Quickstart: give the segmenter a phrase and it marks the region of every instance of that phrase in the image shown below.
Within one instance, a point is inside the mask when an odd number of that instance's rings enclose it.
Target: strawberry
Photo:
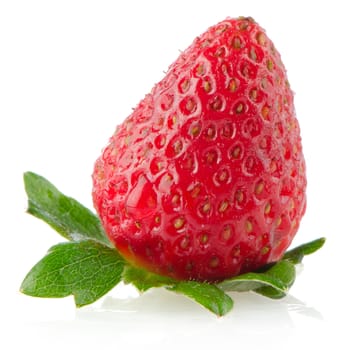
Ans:
[[[117,129],[95,165],[93,176],[93,196],[94,204],[109,238],[126,260],[139,267],[180,280],[217,281],[246,272],[258,269],[266,264],[280,259],[295,235],[306,207],[306,178],[299,126],[295,114],[293,96],[280,55],[264,31],[252,18],[229,18],[211,27],[191,44],[170,67],[166,75],[139,104]]]

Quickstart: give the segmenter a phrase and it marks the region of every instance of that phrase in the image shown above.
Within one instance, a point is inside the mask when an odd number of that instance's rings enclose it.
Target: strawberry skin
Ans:
[[[192,279],[202,281],[216,281],[256,269],[268,263],[279,260],[295,236],[306,207],[306,178],[299,126],[295,114],[293,95],[288,82],[285,68],[275,47],[262,28],[251,18],[228,18],[209,29],[192,43],[169,68],[166,75],[139,104],[128,118],[118,127],[95,165],[93,176],[93,198],[95,207],[110,239],[126,260],[139,267],[178,279]]]

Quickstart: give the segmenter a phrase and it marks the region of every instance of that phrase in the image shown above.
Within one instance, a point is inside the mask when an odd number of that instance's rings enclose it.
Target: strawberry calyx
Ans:
[[[24,177],[25,188],[28,198],[28,207],[27,212],[47,223],[68,241],[56,245],[50,248],[48,252],[29,272],[22,282],[20,290],[25,294],[36,297],[57,298],[73,295],[77,307],[91,304],[100,298],[121,282],[134,285],[141,293],[155,287],[163,287],[171,291],[187,296],[218,316],[226,315],[233,307],[232,297],[226,292],[242,292],[251,291],[273,299],[277,299],[286,296],[296,278],[295,265],[300,264],[304,256],[313,253],[322,247],[325,242],[325,238],[320,238],[287,251],[279,261],[267,265],[259,269],[226,279],[218,283],[210,283],[191,280],[176,280],[170,277],[164,276],[133,266],[122,257],[109,241],[96,215],[74,199],[63,194],[51,183],[43,177],[32,172],[25,172]]]

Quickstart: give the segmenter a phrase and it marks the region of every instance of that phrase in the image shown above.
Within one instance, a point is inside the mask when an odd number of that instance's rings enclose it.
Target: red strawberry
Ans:
[[[306,180],[299,126],[295,116],[292,93],[280,55],[261,27],[249,17],[225,20],[210,28],[193,42],[170,67],[166,75],[140,103],[129,117],[116,130],[95,166],[93,177],[93,195],[94,203],[110,239],[123,256],[131,263],[157,273],[171,276],[177,279],[216,281],[261,267],[265,264],[280,259],[295,235],[306,206]]]

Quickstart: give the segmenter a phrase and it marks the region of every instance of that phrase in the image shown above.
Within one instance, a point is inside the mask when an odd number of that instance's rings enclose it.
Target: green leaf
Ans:
[[[21,292],[30,296],[52,298],[59,298],[74,295],[76,305],[79,307],[92,303],[101,297],[120,282],[125,263],[116,250],[107,247],[95,241],[86,241],[77,242],[68,242],[59,244],[54,246],[49,250],[47,255],[34,266],[22,282],[21,288]]]
[[[290,288],[293,284],[295,280],[296,274],[294,265],[290,262],[286,260],[282,260],[275,264],[269,269],[264,272],[265,277],[268,276],[277,281],[283,286],[281,291],[281,288],[276,288],[276,284],[273,286],[263,286],[254,290],[255,292],[270,298],[276,299],[284,297],[288,292]]]
[[[171,287],[168,287],[169,290],[185,295],[190,298],[194,300],[212,312],[219,316],[222,316],[229,312],[233,307],[233,301],[230,296],[229,296],[215,285],[211,284],[192,281],[182,281]]]
[[[168,277],[152,273],[145,270],[129,265],[125,267],[123,275],[123,281],[128,284],[129,283],[133,284],[141,293],[151,288],[155,287],[159,287],[173,285],[179,282]]]
[[[233,305],[232,299],[221,290],[215,286],[215,285],[201,282],[189,281],[178,281],[168,277],[152,273],[129,265],[124,269],[123,280],[126,283],[132,283],[138,290],[142,292],[154,287],[165,287],[169,290],[174,292],[179,293],[191,298],[212,312],[220,316],[224,315],[232,309]]]
[[[290,250],[285,253],[282,259],[287,260],[295,264],[301,263],[302,260],[305,255],[308,255],[313,253],[320,249],[324,244],[326,239],[324,238],[320,238],[315,240],[314,240],[305,244],[303,244],[295,248]]]
[[[254,291],[267,297],[274,298],[281,298],[285,296],[295,279],[295,269],[293,264],[288,261],[280,261],[268,269],[264,272],[251,272],[239,275],[235,277],[222,281],[218,285],[223,291],[234,291],[239,292]]]
[[[285,296],[295,281],[296,274],[294,265],[300,263],[305,255],[308,255],[313,253],[322,247],[325,242],[325,238],[320,238],[311,242],[310,242],[297,247],[287,252],[280,261],[259,272],[252,272],[240,275],[223,281],[218,284],[220,288],[226,291],[235,291],[239,292],[248,291],[252,291],[274,299],[281,298]]]
[[[66,196],[59,191],[51,183],[41,176],[31,172],[25,172],[24,177],[25,188],[28,196],[28,212],[46,222],[65,238],[74,241],[80,241],[84,239],[92,239],[111,247],[111,245],[101,225],[99,218],[93,213],[74,199]]]

